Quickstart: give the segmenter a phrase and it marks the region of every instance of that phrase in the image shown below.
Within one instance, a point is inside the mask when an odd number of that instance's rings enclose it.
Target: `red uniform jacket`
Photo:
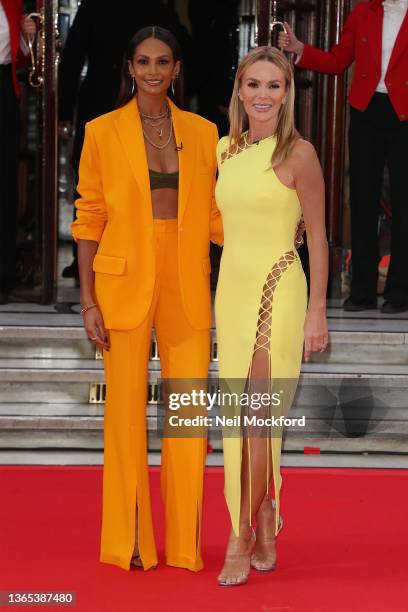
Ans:
[[[351,13],[345,24],[340,37],[339,43],[328,52],[321,51],[305,44],[304,51],[297,66],[321,72],[333,74],[340,74],[355,60],[355,66],[354,76],[349,94],[349,103],[358,110],[364,111],[372,98],[381,77],[382,49],[382,27],[384,11],[381,0],[372,0],[357,5]],[[395,110],[401,121],[408,120],[408,12],[400,28],[389,63],[385,81],[389,96]]]
[[[20,49],[20,23],[22,16],[22,0],[2,0],[3,7],[9,24],[12,64],[12,70],[14,89],[18,97],[19,93],[19,87],[16,70],[18,64],[22,61],[24,57]]]

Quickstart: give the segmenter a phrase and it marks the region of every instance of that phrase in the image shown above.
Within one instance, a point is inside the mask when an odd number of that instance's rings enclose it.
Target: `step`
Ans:
[[[400,365],[408,365],[408,325],[403,321],[383,321],[381,325],[387,329],[379,331],[377,326],[365,320],[351,326],[349,322],[341,320],[329,321],[330,335],[330,344],[325,353],[312,353],[312,363],[330,363],[334,364],[353,363]],[[28,355],[32,358],[57,359],[61,358],[72,359],[95,359],[95,347],[87,338],[82,326],[9,326],[0,327],[0,358],[24,358]],[[212,329],[212,354],[216,361],[216,332]],[[153,332],[151,356],[157,358],[158,351]],[[64,317],[76,315],[56,315]]]
[[[376,312],[376,317],[329,317],[330,347],[325,354],[313,354],[311,363],[303,364],[298,388],[290,417],[306,416],[307,428],[285,430],[283,449],[289,453],[302,453],[305,446],[315,446],[325,453],[407,453],[408,363],[408,319],[381,318]],[[0,449],[87,449],[95,452],[103,448],[103,404],[89,403],[90,384],[104,382],[103,361],[96,358],[95,347],[86,337],[80,316],[73,314],[63,315],[40,308],[24,319],[23,305],[19,312],[6,313],[0,307]],[[147,406],[149,450],[159,450],[161,443],[157,436],[155,418],[156,406],[152,403]],[[150,386],[155,385],[160,378],[160,366],[153,333],[148,375]],[[213,330],[213,359],[210,365],[210,380],[217,381],[216,338]],[[221,450],[221,439],[209,436],[214,450]]]
[[[330,342],[327,350],[323,353],[313,353],[311,360],[314,363],[323,363],[338,364],[353,363],[376,364],[399,365],[408,365],[408,333],[393,332],[355,331],[350,332],[344,331],[330,331]]]
[[[31,380],[50,380],[49,376],[57,380],[74,380],[77,375],[83,380],[88,379],[94,375],[103,376],[103,361],[98,359],[40,358],[23,357],[19,358],[0,358],[0,380],[14,380],[18,381]],[[358,364],[350,363],[302,363],[301,374],[316,378],[359,378],[368,377],[372,378],[408,376],[408,364],[368,364],[362,362]],[[148,371],[157,378],[160,374],[160,360],[149,360]],[[217,362],[213,360],[210,364],[209,371],[212,377],[217,375]]]
[[[366,385],[354,387],[344,385],[347,380],[344,375],[336,374],[338,383],[333,375],[326,377],[327,386],[323,387],[321,378],[313,379],[311,375],[303,374],[300,379],[295,399],[295,405],[308,408],[321,406],[330,409],[339,404],[353,406],[359,405],[366,408],[403,408],[407,406],[408,391],[408,376],[395,376],[371,378],[350,377],[349,381]],[[96,370],[82,371],[37,371],[23,372],[19,371],[9,372],[0,371],[0,404],[23,403],[28,405],[45,404],[84,404],[90,401],[91,383],[103,383],[103,370]],[[159,372],[150,371],[150,388],[153,388],[159,377]],[[218,379],[214,375],[214,383]],[[371,381],[376,380],[375,385]]]
[[[14,326],[0,328],[0,358],[5,359],[25,358],[29,355],[32,359],[46,359],[59,358],[76,359],[95,359],[95,347],[88,339],[82,327],[28,327]]]
[[[305,428],[293,427],[284,429],[283,448],[285,452],[302,452],[305,447],[317,447],[323,452],[380,452],[407,453],[408,425],[407,420],[386,420],[355,421],[349,427],[349,434],[346,433],[343,419],[333,419],[326,421],[311,418],[307,415]],[[103,449],[103,416],[69,417],[0,416],[0,448],[49,448],[70,449],[74,448],[91,449]],[[160,449],[161,442],[157,435],[155,416],[148,416],[147,425],[150,450]],[[209,433],[209,438],[214,450],[222,450],[220,431]]]
[[[404,454],[360,453],[334,453],[306,454],[302,452],[282,452],[281,463],[282,468],[289,467],[357,468],[386,469],[408,469],[408,455]],[[6,450],[0,449],[0,466],[10,466],[10,470],[17,466],[103,466],[103,451],[98,449],[92,450],[75,449],[69,450],[47,449],[28,449]],[[208,467],[223,466],[223,456],[221,451],[207,454],[206,463]],[[161,466],[161,453],[156,451],[148,453],[148,465],[153,466]]]
[[[314,407],[323,406],[330,408],[338,404],[358,405],[368,408],[405,408],[408,401],[408,366],[404,365],[390,366],[368,365],[320,364],[309,363],[303,365],[295,401],[296,406]],[[101,360],[39,359],[0,359],[0,404],[24,403],[29,404],[86,404],[89,400],[90,383],[104,383],[103,366]],[[161,374],[159,361],[154,361],[149,364],[148,380],[150,384],[156,384],[160,379]],[[217,383],[217,365],[215,361],[210,366],[209,379]]]

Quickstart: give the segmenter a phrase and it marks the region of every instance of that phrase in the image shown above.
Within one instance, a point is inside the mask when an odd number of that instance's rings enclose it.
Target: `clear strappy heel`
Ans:
[[[220,586],[229,587],[240,586],[246,584],[250,572],[251,562],[251,554],[256,541],[256,535],[254,530],[251,526],[251,535],[250,550],[248,554],[229,552],[225,558],[224,566],[228,564],[229,567],[239,569],[235,572],[233,568],[232,571],[224,572],[224,568],[223,569],[217,580]],[[232,581],[228,576],[232,573],[236,579]],[[244,561],[247,568],[243,569],[241,567]],[[237,542],[238,538],[234,536]]]
[[[266,549],[269,549],[270,551],[266,558],[261,559],[255,554],[251,554],[251,567],[260,572],[266,572],[273,571],[276,567],[276,535],[270,536],[259,533],[257,528],[256,538],[258,542],[262,543]],[[279,532],[283,527],[283,520],[282,516],[279,516]],[[275,500],[272,500],[272,506],[275,512],[276,510],[276,504]]]

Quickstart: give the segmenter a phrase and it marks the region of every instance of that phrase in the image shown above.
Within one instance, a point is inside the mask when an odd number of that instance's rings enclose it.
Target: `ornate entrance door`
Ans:
[[[345,174],[345,152],[347,105],[346,101],[347,75],[333,76],[320,75],[304,70],[296,70],[295,74],[297,87],[296,118],[297,126],[301,134],[316,146],[324,172],[326,187],[326,219],[330,252],[330,278],[329,293],[331,297],[341,297],[342,245],[342,220],[345,196],[344,192]],[[271,24],[276,21],[287,21],[302,41],[326,50],[337,42],[345,20],[350,10],[351,0],[332,0],[328,2],[321,0],[258,0],[257,7],[258,35],[258,45],[275,44],[276,33],[271,31]]]

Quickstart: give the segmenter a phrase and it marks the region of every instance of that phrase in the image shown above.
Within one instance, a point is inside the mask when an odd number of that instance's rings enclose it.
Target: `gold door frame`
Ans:
[[[41,246],[39,250],[41,254],[41,290],[40,299],[42,303],[47,304],[52,303],[55,299],[57,263],[57,216],[58,210],[57,197],[57,71],[58,55],[57,51],[58,35],[57,27],[58,7],[58,0],[37,0],[36,12],[29,15],[37,21],[37,35],[33,41],[28,41],[30,52],[29,58],[30,64],[28,78],[29,83],[38,93],[39,128],[41,132],[39,141],[41,149],[38,153],[41,162],[38,166],[40,175],[38,193],[39,201],[38,205],[40,229],[38,236]]]
[[[42,188],[42,289],[42,303],[52,303],[55,298],[57,267],[57,254],[58,236],[57,175],[58,148],[57,143],[57,65],[58,61],[57,44],[58,33],[57,28],[58,6],[57,0],[44,0],[44,81],[42,98],[43,118],[43,165]]]

